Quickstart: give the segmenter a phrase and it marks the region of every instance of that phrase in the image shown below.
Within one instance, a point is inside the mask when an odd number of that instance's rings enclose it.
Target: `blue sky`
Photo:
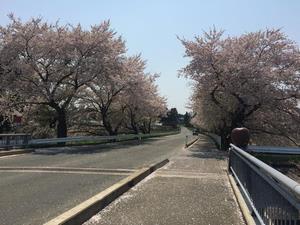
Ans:
[[[61,23],[70,23],[75,24],[80,23],[87,28],[91,25],[99,23],[104,20],[110,20],[112,28],[125,39],[129,54],[135,54],[142,53],[143,58],[147,60],[148,64],[147,71],[160,73],[162,75],[157,82],[161,94],[168,98],[168,106],[177,108],[179,112],[184,113],[190,93],[189,81],[183,78],[177,78],[178,70],[188,64],[188,59],[183,58],[184,49],[176,36],[192,39],[196,35],[201,35],[203,31],[213,26],[226,31],[224,35],[237,35],[266,28],[281,28],[293,40],[300,44],[300,1],[292,0],[281,1],[277,0],[210,0],[205,1],[195,0],[93,0],[25,0],[0,0],[0,25],[6,25],[9,21],[6,15],[11,12],[23,20],[39,16],[50,22],[54,22],[59,19]]]

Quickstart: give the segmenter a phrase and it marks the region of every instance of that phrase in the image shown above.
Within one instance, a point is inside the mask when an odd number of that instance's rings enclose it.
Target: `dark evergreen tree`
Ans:
[[[167,126],[171,126],[175,128],[177,128],[179,121],[179,115],[176,108],[171,108],[167,113],[166,117],[163,117],[161,121],[163,125]]]
[[[184,125],[184,126],[189,127],[191,126],[190,122],[192,117],[191,118],[191,114],[187,112],[184,114],[184,123],[183,121]]]

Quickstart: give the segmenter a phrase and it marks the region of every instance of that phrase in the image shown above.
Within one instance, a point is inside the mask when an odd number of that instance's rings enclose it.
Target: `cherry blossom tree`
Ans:
[[[229,136],[232,129],[236,127],[245,126],[251,130],[254,143],[273,144],[275,139],[278,144],[299,144],[300,124],[300,110],[297,106],[300,96],[300,56],[298,46],[285,35],[281,30],[269,29],[262,31],[247,33],[238,37],[231,37],[223,38],[223,32],[212,29],[201,37],[196,37],[194,41],[181,40],[186,50],[186,57],[190,58],[189,64],[180,71],[181,75],[193,80],[193,94],[191,98],[191,107],[196,114],[192,121],[203,129],[220,134],[222,142],[222,148],[227,149],[229,142]]]
[[[136,81],[136,85],[134,85],[128,89],[124,101],[126,104],[125,108],[127,116],[126,122],[126,127],[134,131],[134,133],[139,133],[140,130],[144,133],[150,133],[152,125],[162,116],[166,113],[167,106],[166,105],[166,99],[160,96],[158,92],[158,88],[154,81],[158,78],[157,74],[152,75],[150,74],[138,74]]]
[[[17,109],[23,114],[24,122],[24,131],[28,131],[40,137],[44,137],[56,130],[57,137],[66,137],[69,126],[79,127],[84,123],[88,125],[97,123],[105,128],[110,135],[116,135],[121,128],[129,127],[126,121],[131,120],[142,132],[150,132],[152,124],[165,107],[165,99],[159,96],[155,82],[156,76],[145,73],[146,62],[139,55],[130,57],[126,56],[125,44],[121,37],[117,37],[115,32],[110,28],[109,22],[104,22],[85,31],[80,25],[75,26],[54,24],[44,22],[39,18],[34,18],[27,22],[23,22],[10,14],[11,23],[6,26],[0,28],[0,97],[1,110],[0,115],[9,115],[12,111]]]
[[[87,85],[88,86],[80,95],[80,104],[88,108],[88,111],[93,112],[91,115],[97,120],[101,121],[101,123],[108,133],[110,135],[116,135],[121,127],[123,123],[124,113],[124,105],[122,102],[122,96],[125,92],[130,86],[134,85],[135,81],[133,76],[139,69],[139,64],[136,62],[139,62],[139,57],[131,57],[127,58],[121,55],[117,55],[110,65],[107,65],[105,69],[94,78],[92,82]]]
[[[139,132],[140,123],[143,121],[145,126],[147,120],[147,130],[150,132],[152,122],[155,121],[153,114],[156,117],[160,110],[157,105],[163,102],[162,98],[158,95],[156,86],[154,85],[155,77],[144,73],[145,67],[145,62],[140,55],[129,57],[120,56],[101,74],[88,84],[88,88],[83,91],[80,96],[80,104],[90,113],[91,119],[101,121],[101,124],[110,135],[116,135],[121,128],[126,128],[134,130],[135,134]]]
[[[52,108],[55,112],[57,137],[63,137],[67,136],[67,125],[68,109],[74,102],[78,93],[99,74],[106,69],[108,64],[115,60],[115,55],[122,54],[125,50],[124,43],[120,37],[116,37],[114,31],[110,29],[109,22],[104,22],[99,25],[92,26],[90,30],[83,30],[80,25],[75,26],[67,25],[51,24],[44,22],[39,18],[31,20],[25,23],[11,15],[11,23],[5,27],[0,27],[1,59],[1,66],[5,65],[5,73],[10,77],[10,82],[14,84],[14,92],[19,93],[22,97],[22,101],[15,101],[14,104],[33,105],[43,105]]]

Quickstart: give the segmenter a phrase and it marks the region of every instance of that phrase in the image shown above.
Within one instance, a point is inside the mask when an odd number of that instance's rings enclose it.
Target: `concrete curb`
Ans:
[[[199,137],[196,138],[196,139],[184,146],[186,147],[183,148],[188,149],[189,148],[199,140]]]
[[[151,173],[158,169],[162,167],[169,162],[169,159],[165,159],[157,163],[155,163],[149,166],[150,172]]]
[[[78,205],[46,223],[43,225],[77,225],[82,224],[117,198],[142,180],[156,170],[164,165],[170,161],[166,159],[159,162],[151,165],[150,167],[141,169],[138,171],[127,177],[115,184],[103,191],[94,196]]]
[[[15,150],[1,151],[0,153],[0,157],[14,155],[29,153],[34,152],[34,150],[32,149],[26,149],[22,150]]]
[[[239,205],[241,211],[245,221],[247,225],[256,225],[256,224],[245,201],[241,194],[239,189],[232,175],[228,174],[229,180],[235,196]]]

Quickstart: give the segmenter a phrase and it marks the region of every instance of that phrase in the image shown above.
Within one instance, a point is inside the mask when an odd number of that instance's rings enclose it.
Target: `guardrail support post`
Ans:
[[[188,145],[188,135],[186,135],[185,143],[185,147],[189,146]]]
[[[238,147],[244,149],[242,150],[246,150],[250,139],[250,132],[247,128],[243,127],[239,128],[237,128],[233,129],[231,133],[231,137],[232,143]]]
[[[230,171],[231,163],[231,156],[232,152],[231,151],[231,147],[229,147],[228,160],[228,173],[231,174],[231,169]]]
[[[10,144],[10,137],[8,136],[6,136],[6,145],[9,146]]]

